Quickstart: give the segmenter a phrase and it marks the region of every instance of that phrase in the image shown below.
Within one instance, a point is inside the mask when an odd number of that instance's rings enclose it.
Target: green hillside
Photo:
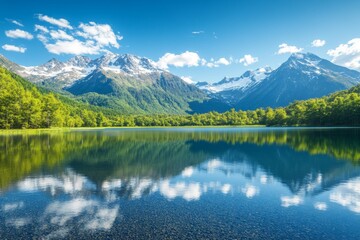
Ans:
[[[344,91],[337,92],[326,97],[311,99],[303,101],[297,101],[284,108],[277,108],[257,109],[253,111],[231,110],[224,113],[212,112],[202,114],[184,115],[155,114],[145,115],[141,112],[136,115],[124,115],[128,111],[93,106],[62,95],[58,95],[38,87],[4,68],[0,68],[0,128],[5,129],[38,128],[63,127],[85,127],[108,126],[202,126],[235,125],[300,126],[360,126],[360,85]],[[102,101],[109,101],[103,97]],[[97,96],[92,96],[99,101]],[[89,94],[88,99],[93,95]]]
[[[38,128],[61,127],[99,126],[106,124],[106,119],[100,108],[95,108],[68,98],[60,96],[46,90],[39,88],[15,74],[5,69],[0,67],[0,128],[4,129],[19,128]]]

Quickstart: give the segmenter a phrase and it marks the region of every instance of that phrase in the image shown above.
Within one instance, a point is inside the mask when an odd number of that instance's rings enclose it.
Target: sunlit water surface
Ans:
[[[338,129],[278,128],[158,128],[154,129],[126,129],[76,130],[67,132],[0,136],[0,239],[56,239],[60,238],[87,239],[91,238],[152,239],[309,239],[360,239],[360,134],[359,129],[343,128]]]

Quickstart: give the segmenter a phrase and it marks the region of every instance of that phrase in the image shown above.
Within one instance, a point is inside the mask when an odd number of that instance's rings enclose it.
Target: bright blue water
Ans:
[[[0,239],[56,239],[60,238],[87,239],[91,238],[102,239],[264,239],[360,239],[360,133],[358,129],[254,128],[166,128],[162,129],[131,129],[79,130],[62,133],[47,133],[35,135],[14,135],[0,136]]]

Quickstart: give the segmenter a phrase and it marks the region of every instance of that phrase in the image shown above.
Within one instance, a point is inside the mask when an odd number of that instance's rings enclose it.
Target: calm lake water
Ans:
[[[104,239],[283,239],[360,239],[360,130],[348,128],[333,129],[285,128],[159,128],[153,129],[125,129],[79,130],[64,132],[0,136],[0,239],[56,239],[60,238],[85,239],[93,238]]]

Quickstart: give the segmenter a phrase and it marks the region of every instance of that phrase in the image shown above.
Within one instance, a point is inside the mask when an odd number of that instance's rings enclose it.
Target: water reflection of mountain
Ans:
[[[163,179],[168,179],[179,174],[186,168],[190,166],[198,166],[203,162],[212,159],[219,159],[224,162],[231,163],[232,167],[225,170],[238,175],[237,169],[241,166],[252,169],[254,175],[260,169],[285,184],[294,193],[301,191],[313,194],[329,189],[341,182],[360,174],[359,167],[353,163],[360,160],[360,144],[359,131],[352,129],[314,129],[310,130],[288,129],[249,129],[215,129],[159,130],[141,130],[132,130],[81,131],[53,134],[4,136],[0,137],[0,187],[5,188],[11,184],[30,175],[45,175],[50,173],[56,176],[60,176],[64,170],[69,168],[87,178],[99,189],[104,187],[104,183],[112,183],[116,179],[122,180],[121,187],[117,188],[117,193],[122,196],[133,196],[140,183],[144,187],[143,195],[152,191],[152,185],[147,183]]]
[[[251,143],[237,144],[229,144],[224,142],[216,143],[211,143],[203,141],[197,142],[195,141],[191,143],[191,151],[195,152],[211,150],[213,157],[234,165],[240,165],[238,164],[248,165],[247,169],[252,169],[252,175],[247,172],[249,178],[255,176],[256,172],[261,170],[288,186],[293,193],[297,193],[301,192],[313,194],[329,189],[342,182],[353,177],[360,176],[360,166],[356,165],[349,161],[339,160],[333,157],[325,155],[311,155],[307,152],[297,152],[293,149],[287,146],[265,145],[260,147]],[[237,173],[227,168],[225,174],[235,174]],[[235,171],[240,169],[234,168]]]

